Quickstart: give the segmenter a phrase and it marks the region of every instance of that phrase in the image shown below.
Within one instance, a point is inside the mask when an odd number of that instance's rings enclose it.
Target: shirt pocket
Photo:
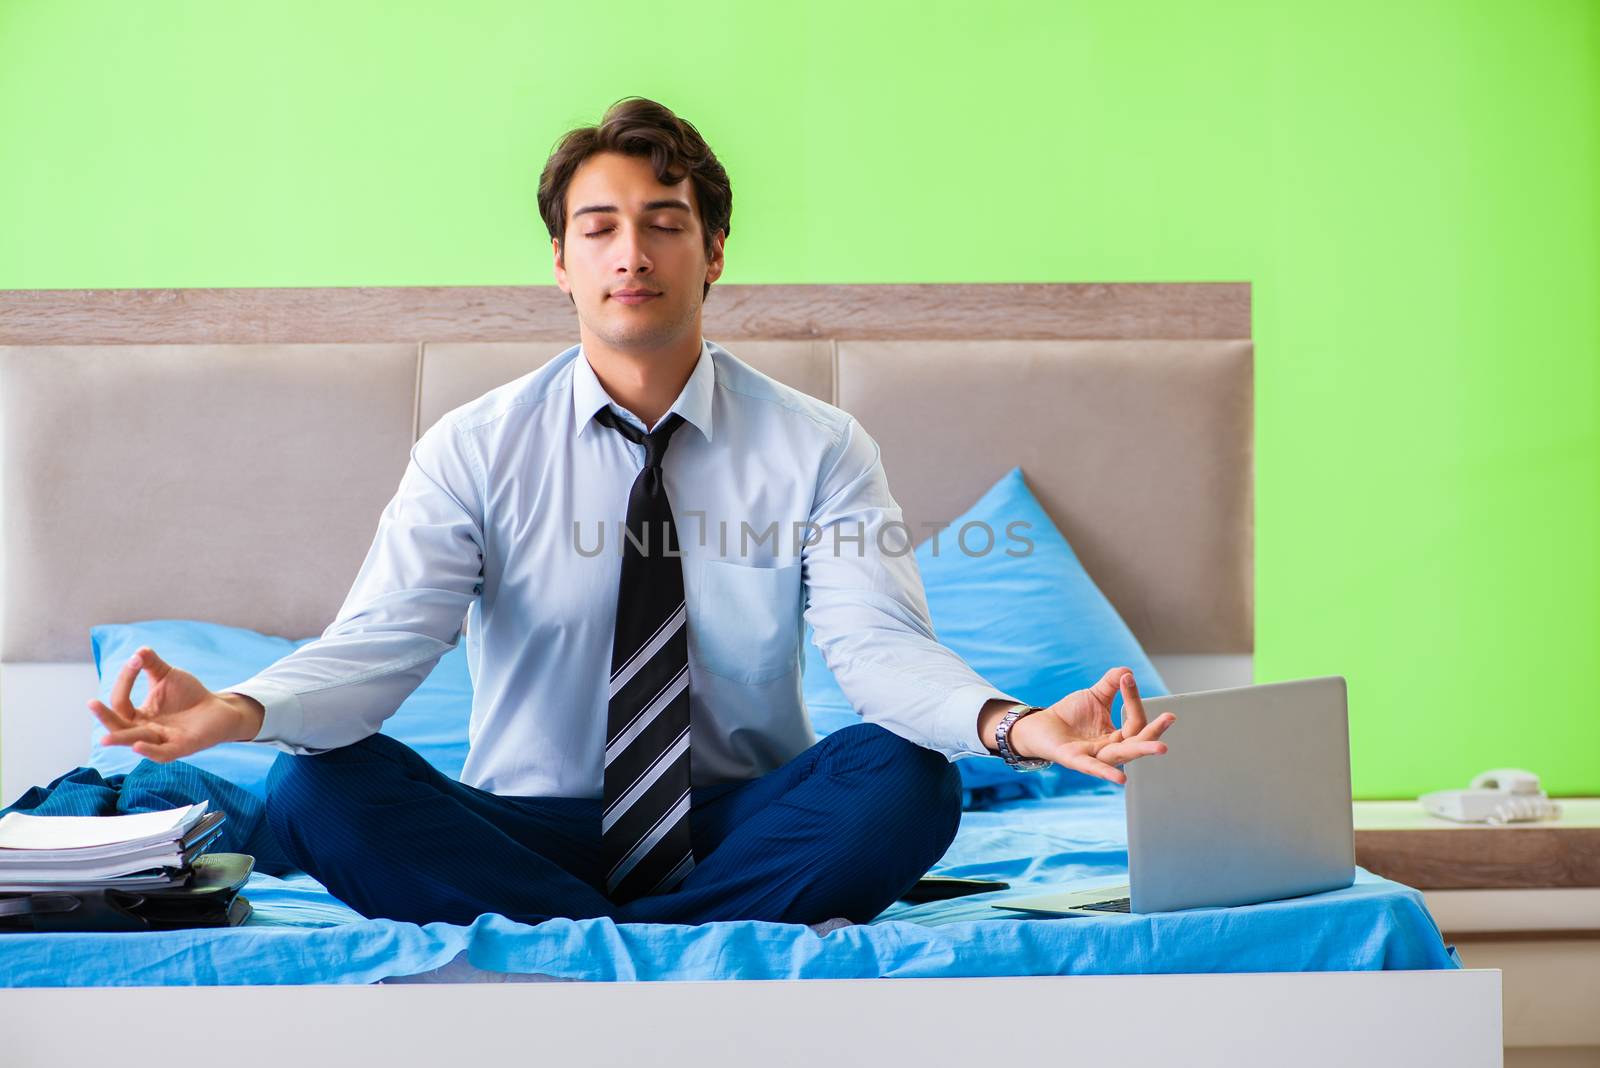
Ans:
[[[745,683],[759,683],[778,678],[798,667],[801,563],[761,567],[703,558],[698,593],[692,612],[691,650],[702,667],[718,676]]]

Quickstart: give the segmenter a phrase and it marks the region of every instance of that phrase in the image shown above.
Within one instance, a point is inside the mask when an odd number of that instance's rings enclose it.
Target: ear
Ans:
[[[558,286],[562,291],[571,295],[571,289],[564,266],[560,238],[552,238],[553,269]]]
[[[724,255],[725,231],[719,230],[713,237],[712,255],[708,260],[706,278],[706,283],[715,283],[723,272],[725,264]]]

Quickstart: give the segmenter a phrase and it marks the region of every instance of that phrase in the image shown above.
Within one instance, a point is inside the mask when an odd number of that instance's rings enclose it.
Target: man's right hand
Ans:
[[[111,707],[92,699],[87,705],[109,732],[102,740],[103,744],[129,746],[139,755],[161,763],[173,761],[223,742],[252,740],[260,730],[265,712],[260,703],[243,695],[212,693],[194,675],[166,664],[150,647],[141,647],[122,668],[111,691]],[[128,698],[141,668],[150,675],[149,692],[144,706],[135,709]]]

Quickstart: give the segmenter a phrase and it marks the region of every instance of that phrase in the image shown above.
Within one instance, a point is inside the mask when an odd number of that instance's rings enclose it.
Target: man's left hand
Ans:
[[[1123,785],[1127,777],[1118,767],[1142,756],[1166,753],[1168,745],[1158,740],[1177,717],[1168,712],[1148,723],[1132,671],[1124,666],[1110,669],[1093,687],[1072,693],[1045,709],[1020,718],[1011,728],[1008,743],[1019,756],[1048,759],[1061,766]],[[1121,728],[1113,728],[1110,710],[1120,684],[1124,702]]]

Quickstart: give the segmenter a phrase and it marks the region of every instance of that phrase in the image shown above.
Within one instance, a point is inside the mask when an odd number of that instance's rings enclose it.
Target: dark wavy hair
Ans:
[[[564,253],[568,188],[578,167],[593,155],[608,151],[636,157],[649,157],[658,182],[671,186],[689,177],[702,223],[703,244],[708,262],[712,255],[715,233],[729,234],[731,219],[731,188],[727,174],[695,127],[660,103],[641,97],[626,97],[608,108],[599,125],[572,129],[560,139],[541,173],[538,194],[539,210],[549,233]],[[711,287],[707,283],[703,292],[703,300]]]

